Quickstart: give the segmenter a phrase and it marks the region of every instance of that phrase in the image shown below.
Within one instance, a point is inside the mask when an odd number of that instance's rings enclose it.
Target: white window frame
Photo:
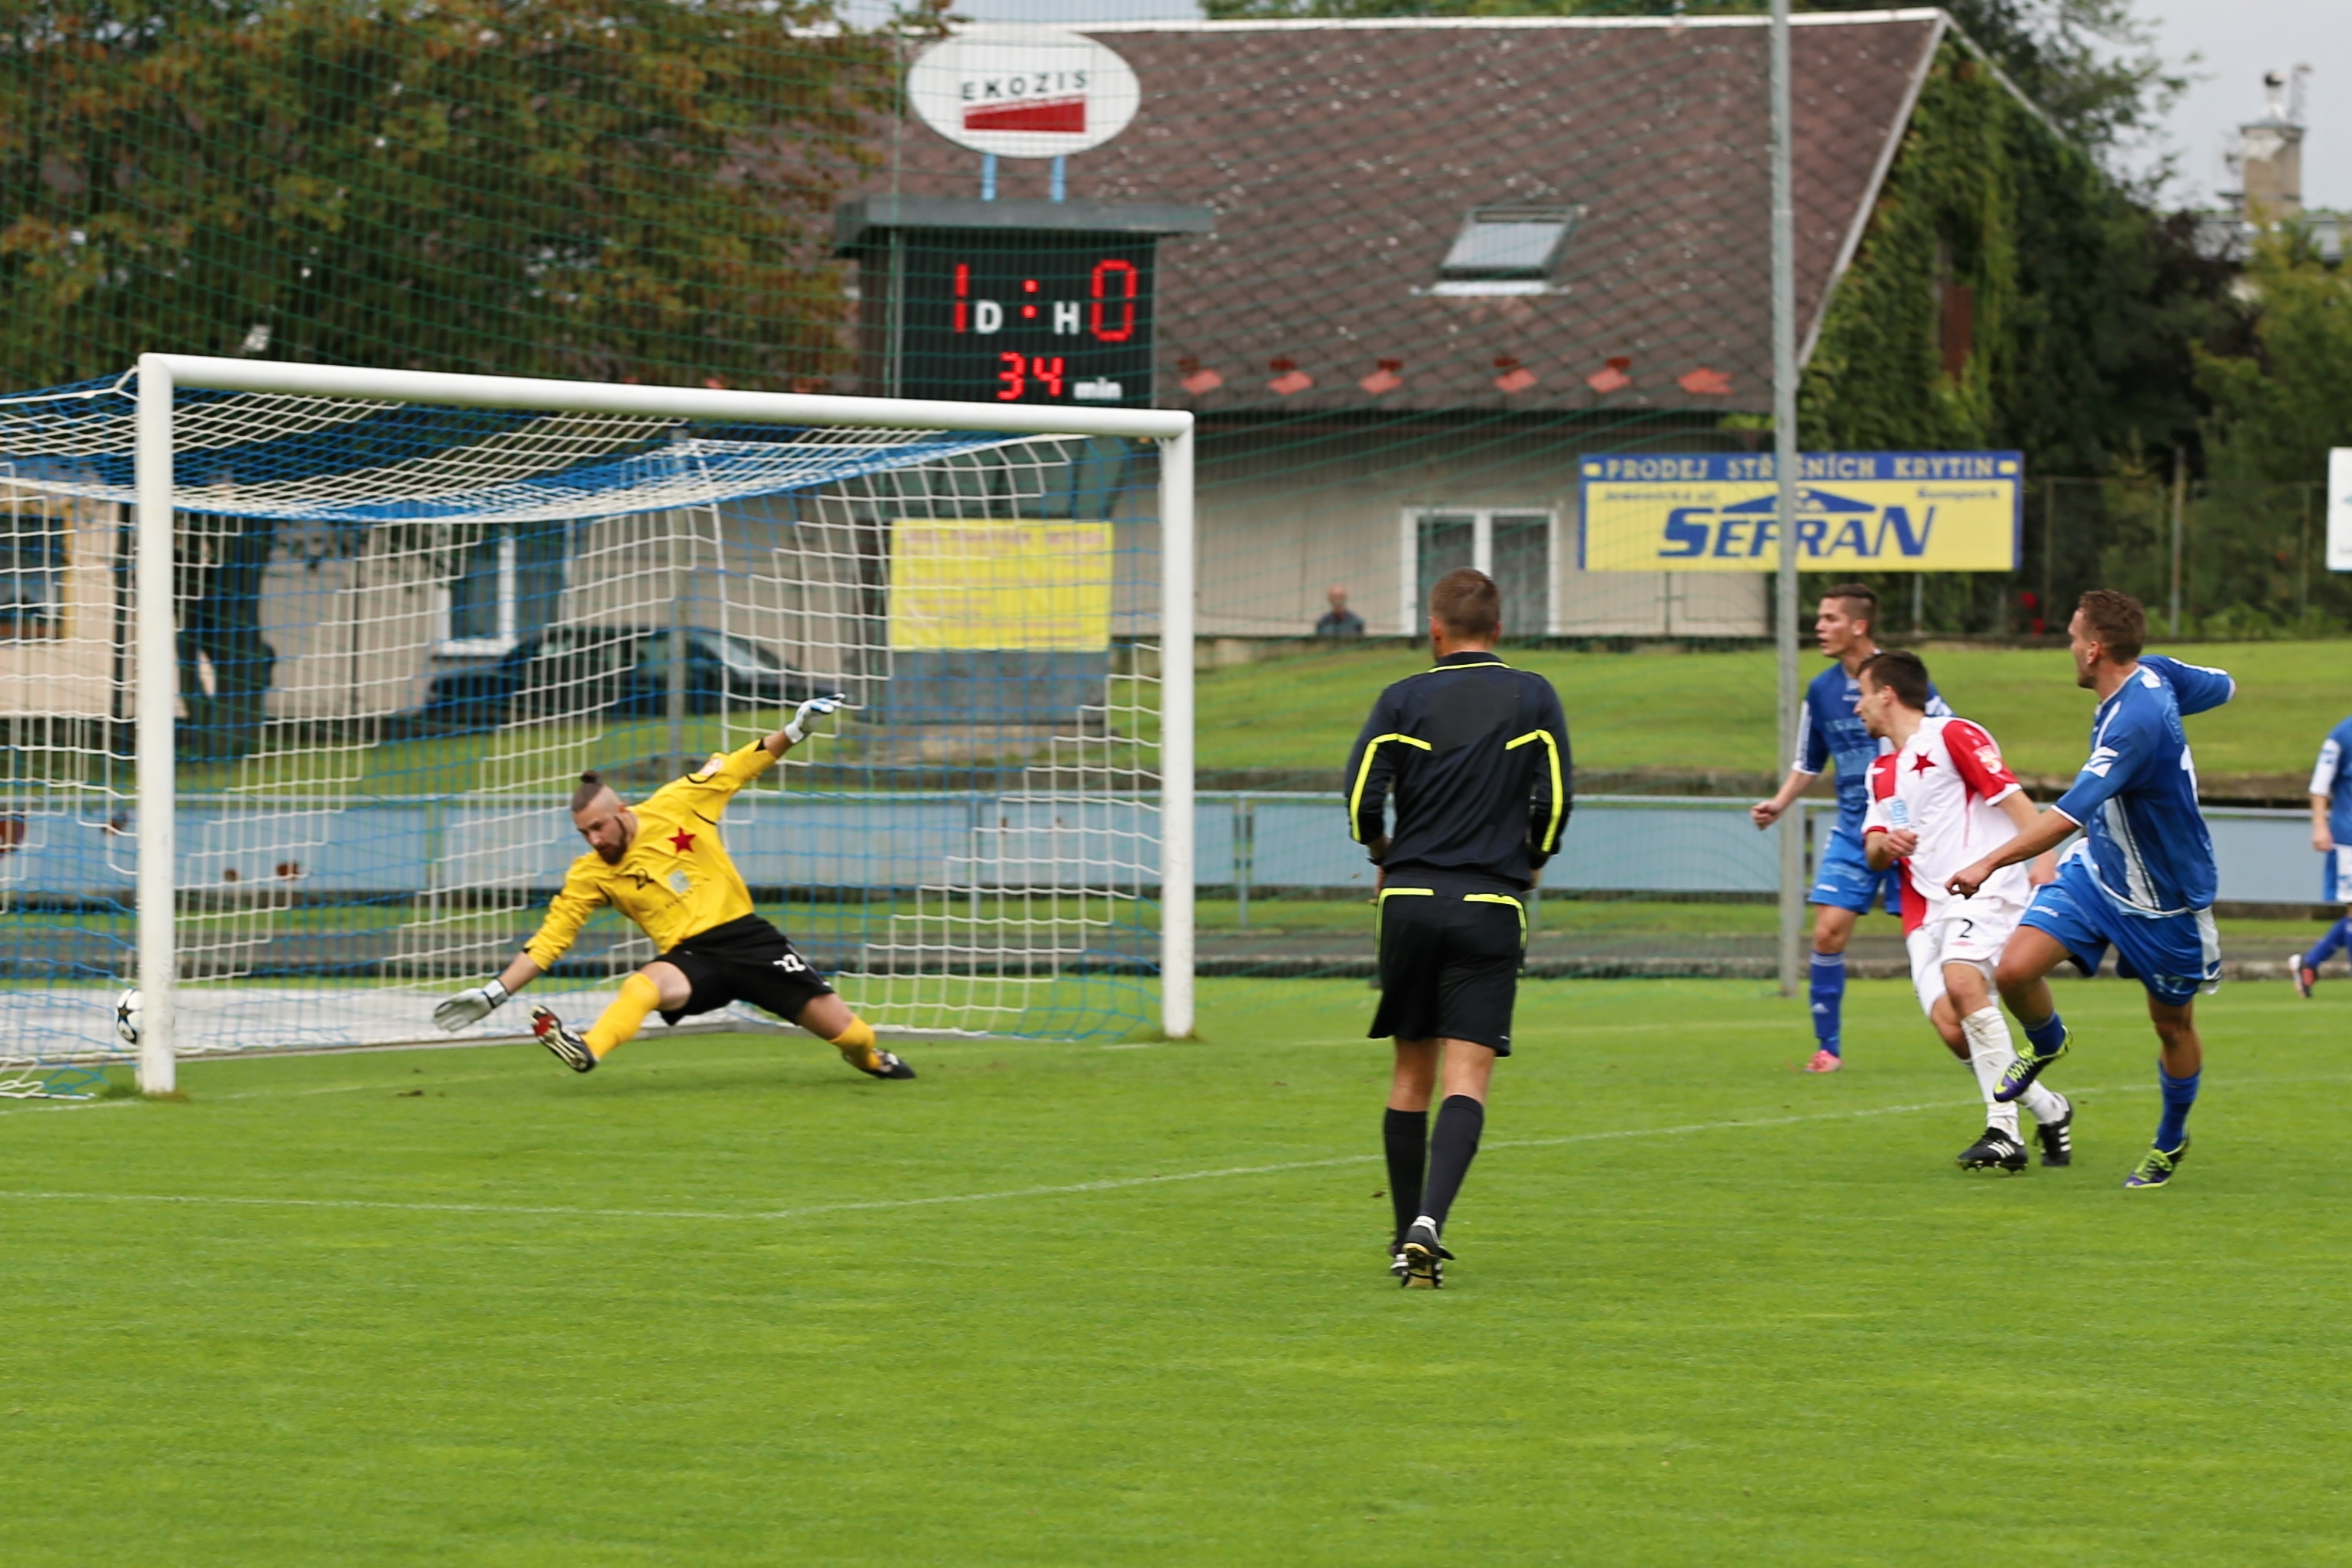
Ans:
[[[1561,558],[1561,510],[1549,503],[1482,507],[1431,505],[1404,508],[1400,516],[1398,600],[1401,635],[1417,636],[1426,616],[1419,602],[1419,528],[1423,520],[1434,517],[1469,518],[1473,525],[1473,565],[1476,570],[1492,574],[1493,521],[1498,516],[1511,518],[1542,517],[1546,521],[1546,582],[1547,622],[1540,635],[1557,635],[1559,619],[1559,565]]]
[[[499,658],[512,650],[518,640],[516,593],[518,542],[512,531],[502,531],[499,537],[497,576],[497,632],[491,637],[457,637],[450,635],[454,606],[454,584],[445,584],[441,592],[438,614],[440,637],[432,652],[442,658]]]

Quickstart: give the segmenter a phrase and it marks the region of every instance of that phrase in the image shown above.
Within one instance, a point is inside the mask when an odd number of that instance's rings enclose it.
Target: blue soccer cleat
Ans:
[[[2180,1145],[2170,1152],[2152,1148],[2136,1170],[2123,1183],[2126,1190],[2139,1190],[2159,1187],[2168,1183],[2189,1149],[2189,1137],[2184,1132]]]
[[[2004,1070],[1996,1087],[1993,1097],[2000,1103],[2011,1103],[2027,1091],[2047,1068],[2066,1055],[2071,1046],[2071,1032],[2070,1028],[2063,1030],[2057,1049],[2045,1055],[2035,1052],[2030,1041]]]

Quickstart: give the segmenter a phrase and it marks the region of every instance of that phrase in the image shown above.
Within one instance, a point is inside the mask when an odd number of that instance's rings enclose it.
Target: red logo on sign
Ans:
[[[1084,134],[1087,130],[1087,100],[1082,96],[1011,103],[969,107],[963,111],[962,125],[967,132],[1022,132]]]

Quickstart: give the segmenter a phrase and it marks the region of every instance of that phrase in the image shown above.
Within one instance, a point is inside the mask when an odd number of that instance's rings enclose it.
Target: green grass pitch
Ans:
[[[2080,1104],[2078,1164],[2010,1179],[1961,1176],[1948,1162],[1980,1126],[1972,1088],[1892,982],[1854,988],[1847,1073],[1807,1078],[1802,1010],[1744,982],[1532,984],[1451,1242],[1462,1257],[1444,1293],[1400,1292],[1386,1279],[1377,1131],[1386,1050],[1359,1038],[1370,1000],[1361,983],[1234,981],[1205,987],[1202,1044],[1097,1047],[973,1040],[907,1047],[922,1079],[881,1085],[845,1072],[818,1043],[752,1037],[646,1037],[586,1079],[525,1047],[190,1063],[187,1101],[1,1109],[8,1564],[1433,1564],[2326,1563],[2352,1560],[2352,1501],[2340,1471],[2352,1312],[2352,1175],[2342,1158],[2351,987],[2231,986],[2203,1006],[2210,1058],[2191,1157],[2169,1190],[2127,1196],[2118,1184],[2153,1129],[2152,1047],[2133,986],[2064,985],[2078,1046],[2052,1079]]]

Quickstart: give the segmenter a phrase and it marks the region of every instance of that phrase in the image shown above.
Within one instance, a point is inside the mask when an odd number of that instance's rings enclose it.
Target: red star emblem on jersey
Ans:
[[[1930,757],[1924,753],[1915,753],[1912,770],[1915,773],[1923,773],[1932,768],[1935,764]]]
[[[671,837],[669,840],[675,851],[681,854],[690,851],[695,840],[695,835],[681,830]]]

